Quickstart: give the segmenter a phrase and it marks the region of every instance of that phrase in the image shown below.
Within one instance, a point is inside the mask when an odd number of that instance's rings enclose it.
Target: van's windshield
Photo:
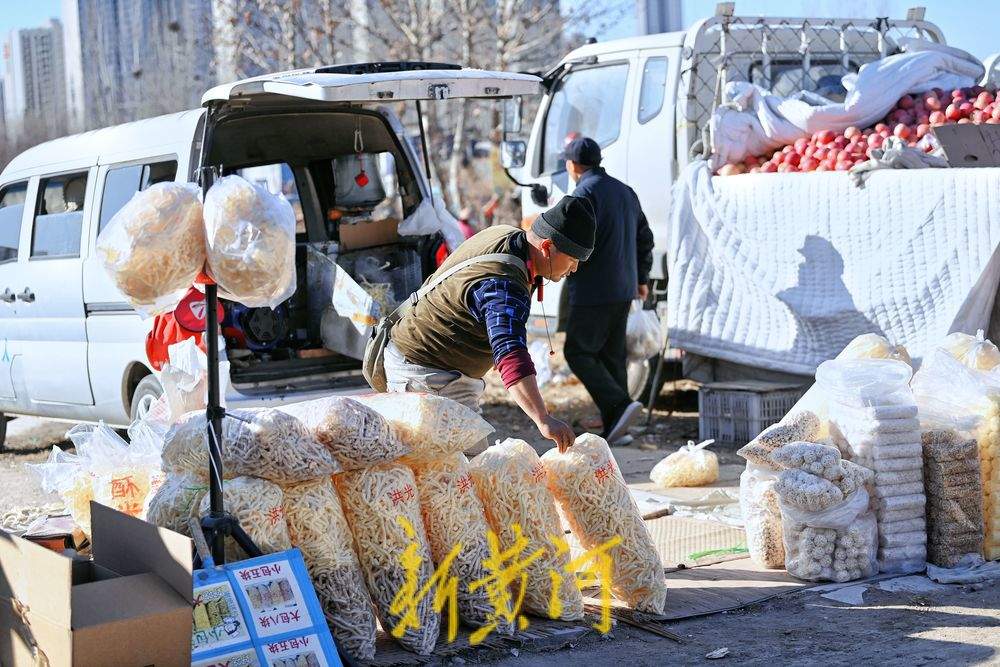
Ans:
[[[616,62],[607,64],[572,70],[557,83],[548,108],[544,127],[542,173],[555,173],[565,168],[560,154],[567,142],[579,136],[588,136],[604,147],[614,142],[619,135],[628,76],[628,62]]]

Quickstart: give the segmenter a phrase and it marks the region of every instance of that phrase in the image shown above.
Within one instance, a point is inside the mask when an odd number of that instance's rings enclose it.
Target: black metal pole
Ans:
[[[431,174],[428,150],[424,125],[424,119],[420,100],[415,101],[418,118],[418,123],[420,130],[420,135],[423,158],[428,186],[428,194],[431,202],[433,205],[433,186],[431,178]]]

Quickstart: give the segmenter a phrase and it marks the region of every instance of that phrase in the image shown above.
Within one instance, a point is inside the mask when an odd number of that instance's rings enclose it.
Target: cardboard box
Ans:
[[[340,245],[344,251],[361,249],[398,242],[399,236],[398,231],[399,221],[393,218],[386,218],[380,220],[362,221],[351,223],[342,221],[338,226]]]
[[[0,531],[0,665],[32,667],[38,664],[81,667],[189,666],[192,617],[192,545],[190,539],[92,502],[93,560],[81,558],[70,551],[60,554],[23,539]]]
[[[1000,125],[966,123],[968,124],[949,124],[936,127],[932,129],[939,142],[951,167],[1000,167]]]

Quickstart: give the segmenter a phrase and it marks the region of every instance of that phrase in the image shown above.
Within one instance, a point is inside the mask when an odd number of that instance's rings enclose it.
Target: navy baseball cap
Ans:
[[[602,160],[601,149],[597,142],[588,137],[578,137],[569,142],[562,151],[561,158],[565,160],[569,160],[585,166],[598,166]]]

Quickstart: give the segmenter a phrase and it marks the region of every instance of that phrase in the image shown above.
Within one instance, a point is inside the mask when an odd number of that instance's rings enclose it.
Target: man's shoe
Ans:
[[[628,430],[636,421],[640,417],[643,407],[641,403],[637,401],[633,401],[626,406],[621,414],[607,433],[605,439],[610,443],[614,443],[620,440],[624,436],[628,434]]]
[[[609,442],[609,446],[616,448],[621,447],[625,447],[630,445],[634,442],[634,438],[630,434],[626,434],[616,441]]]

